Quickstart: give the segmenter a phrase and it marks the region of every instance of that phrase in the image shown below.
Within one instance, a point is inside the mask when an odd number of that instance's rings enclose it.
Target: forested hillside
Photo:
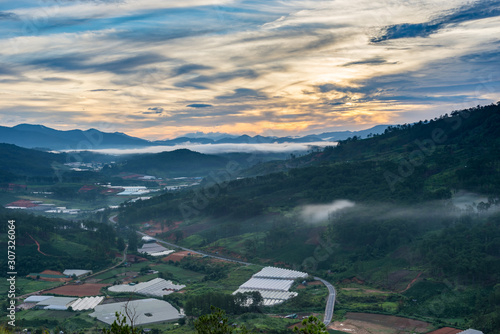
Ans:
[[[262,175],[229,181],[223,178],[218,183],[208,177],[198,188],[164,195],[139,203],[122,207],[119,218],[121,224],[135,224],[147,221],[165,223],[172,228],[162,236],[185,245],[241,257],[256,262],[272,261],[318,274],[338,282],[355,277],[376,286],[393,291],[405,291],[397,298],[392,313],[460,319],[460,323],[485,330],[499,328],[499,299],[495,297],[500,277],[500,217],[499,212],[500,166],[500,104],[453,112],[433,120],[391,127],[383,134],[364,139],[350,138],[333,147],[282,162],[264,163],[248,171],[246,175],[259,171]],[[385,312],[382,304],[358,303],[355,310]],[[443,298],[451,298],[441,314],[431,312],[433,304],[442,303]],[[427,284],[439,289],[439,293],[428,295],[423,287]],[[422,281],[410,289],[405,288],[417,274]],[[470,197],[463,206],[457,205],[465,193]],[[476,307],[464,307],[473,303]]]
[[[110,225],[97,223],[89,221],[85,222],[72,222],[64,219],[48,218],[17,211],[0,208],[0,219],[5,223],[0,225],[0,234],[7,236],[7,221],[15,220],[16,262],[17,273],[21,276],[39,272],[48,269],[63,271],[65,269],[78,267],[78,268],[94,270],[108,266],[115,255],[115,251],[111,250],[116,246],[116,233]],[[0,242],[0,246],[7,250],[7,237]],[[6,269],[7,257],[0,260],[0,266]],[[2,275],[7,275],[5,270]],[[36,242],[40,245],[39,249]]]
[[[165,177],[205,176],[211,171],[224,168],[229,161],[225,158],[213,155],[202,154],[185,149],[179,149],[179,150],[163,152],[154,154],[146,154],[134,155],[127,157],[119,164],[110,169],[108,172],[116,174],[120,172],[127,172],[140,173]]]

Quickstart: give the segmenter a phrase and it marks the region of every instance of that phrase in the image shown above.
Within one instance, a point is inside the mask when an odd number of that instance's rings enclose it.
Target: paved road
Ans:
[[[333,316],[335,300],[336,296],[336,291],[334,287],[328,282],[318,277],[314,277],[314,279],[320,281],[328,288],[329,294],[325,310],[325,314],[323,323],[326,325],[330,324]],[[230,261],[244,265],[251,265],[252,263],[241,261],[220,256],[193,250],[188,248],[183,247],[155,238],[158,242],[168,246],[172,248],[179,248],[185,251],[223,260]],[[138,231],[137,232],[138,234],[144,236],[150,236],[146,234]]]
[[[318,277],[313,278],[320,281],[327,286],[329,293],[327,304],[325,310],[325,314],[323,323],[326,325],[330,324],[331,321],[333,316],[334,311],[334,307],[336,295],[336,291],[334,287],[328,282]]]
[[[109,216],[109,221],[113,224],[117,224],[117,219],[116,221],[118,214],[116,214],[112,216],[110,218]]]
[[[182,250],[201,255],[222,260],[229,261],[237,263],[244,265],[252,265],[252,263],[250,263],[230,258],[212,254],[194,250],[177,245],[155,238],[156,241],[160,243],[164,244],[172,248],[178,248],[182,249]],[[150,236],[144,233],[137,231],[137,233],[143,236],[146,236],[150,237]]]

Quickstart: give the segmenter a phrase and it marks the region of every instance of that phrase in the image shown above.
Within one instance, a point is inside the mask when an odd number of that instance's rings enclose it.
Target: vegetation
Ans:
[[[301,326],[302,324],[301,328],[297,327],[298,326],[294,327],[294,332],[296,333],[307,334],[324,334],[328,333],[326,329],[326,327],[317,317],[311,316],[302,321]]]
[[[356,137],[341,141],[338,145],[284,162],[265,163],[246,172],[248,176],[258,170],[260,175],[215,184],[203,183],[197,189],[162,195],[143,203],[122,207],[119,218],[121,223],[128,224],[151,219],[164,219],[168,221],[183,221],[175,229],[183,232],[183,239],[177,240],[182,244],[259,261],[267,259],[323,276],[338,282],[355,276],[375,286],[394,291],[395,295],[375,301],[369,299],[349,304],[355,309],[406,315],[416,311],[413,299],[420,300],[418,314],[439,320],[441,312],[424,312],[440,301],[420,296],[396,293],[406,289],[416,277],[446,285],[440,296],[453,295],[454,299],[475,305],[482,300],[481,307],[461,308],[453,302],[446,310],[446,319],[459,319],[457,326],[470,326],[487,331],[495,328],[482,314],[495,315],[498,306],[485,299],[500,277],[500,262],[498,200],[500,185],[500,104],[453,112],[436,119],[387,128],[386,133],[361,140]],[[303,216],[303,208],[309,204],[327,204],[344,198],[354,203],[354,207],[333,211],[314,225]],[[469,200],[467,208],[458,208],[453,204],[466,192],[476,192],[478,200]]]
[[[224,177],[208,177],[197,187],[156,196],[149,200],[122,204],[119,209],[117,230],[106,224],[109,211],[99,216],[100,223],[90,220],[75,222],[59,219],[51,219],[0,209],[0,219],[16,219],[18,270],[21,276],[48,268],[60,270],[70,265],[95,270],[109,265],[117,251],[128,245],[128,251],[134,252],[140,244],[134,229],[146,222],[162,224],[168,231],[158,236],[187,247],[199,248],[207,252],[251,261],[255,263],[298,269],[322,277],[343,288],[360,290],[340,290],[338,312],[365,311],[416,317],[431,322],[436,326],[474,327],[488,333],[498,333],[500,314],[500,205],[500,103],[453,112],[436,119],[390,127],[382,134],[364,140],[354,137],[340,142],[338,146],[315,151],[305,156],[260,164],[244,172],[228,173],[227,158],[203,156],[184,151],[131,158],[99,173],[77,174],[94,180],[111,178],[120,172],[177,174],[182,171],[172,157],[185,159],[185,171],[191,173],[208,173],[193,167],[201,161],[208,167],[229,174]],[[217,331],[237,332],[243,329],[229,326],[229,318],[251,322],[250,331],[286,331],[283,320],[271,319],[261,314],[258,295],[232,295],[228,294],[251,275],[253,269],[237,271],[236,266],[188,257],[177,263],[147,263],[166,277],[189,284],[185,294],[165,297],[176,307],[184,307],[188,316],[201,318],[182,329],[210,332]],[[97,201],[103,196],[90,192],[85,199],[79,194],[71,172],[64,172],[62,184],[51,184],[55,177],[47,161],[58,158],[41,151],[37,166],[29,166],[30,174],[14,164],[0,175],[6,183],[24,177],[35,182],[46,182],[59,200],[75,197],[83,201]],[[266,310],[276,313],[297,310],[316,311],[324,305],[325,291],[308,285],[294,298],[280,306]],[[113,284],[124,268],[98,276]],[[308,319],[303,333],[319,322]],[[46,318],[50,323],[35,323],[54,327],[60,322]],[[460,198],[469,196],[464,205],[459,206]],[[383,292],[368,292],[368,288],[383,289]],[[145,264],[130,267],[139,272]],[[8,232],[5,223],[0,229],[1,234]],[[16,147],[6,146],[4,150],[15,152]],[[34,240],[38,242],[43,253],[39,252]]]

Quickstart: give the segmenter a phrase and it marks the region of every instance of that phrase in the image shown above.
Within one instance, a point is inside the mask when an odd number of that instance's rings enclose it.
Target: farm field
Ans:
[[[20,277],[16,278],[16,286],[20,288],[20,293],[17,295],[22,295],[31,293],[42,290],[47,289],[53,288],[61,285],[61,282],[52,282],[39,280],[39,281],[34,280]],[[8,281],[4,281],[0,285],[0,291],[7,291],[8,287],[7,286]]]
[[[336,321],[327,328],[355,334],[369,334],[374,333],[385,334],[408,333],[426,333],[433,329],[433,325],[426,322],[401,317],[377,314],[347,312],[345,321]]]
[[[51,294],[67,296],[75,296],[79,297],[92,296],[103,295],[100,291],[103,287],[111,286],[109,284],[85,283],[87,284],[75,285],[66,285],[49,290],[45,291],[44,294]]]

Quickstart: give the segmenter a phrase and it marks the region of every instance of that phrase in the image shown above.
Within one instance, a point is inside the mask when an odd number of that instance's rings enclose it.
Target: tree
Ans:
[[[233,333],[233,329],[229,324],[228,318],[227,318],[224,310],[211,306],[211,313],[202,316],[197,319],[194,324],[196,330],[198,334],[229,334]]]
[[[325,324],[321,322],[318,318],[314,316],[310,316],[302,321],[302,328],[298,328],[297,326],[294,327],[294,331],[295,333],[306,334],[327,334],[328,332]]]
[[[137,235],[134,231],[130,231],[128,235],[129,249],[131,251],[136,251],[138,246],[138,242],[139,242]]]
[[[126,247],[125,242],[123,238],[124,237],[118,237],[117,242],[117,248],[119,251],[123,251],[125,248]]]
[[[128,325],[126,322],[126,317],[118,312],[116,312],[116,319],[111,326],[111,328],[107,329],[108,328],[103,328],[102,333],[105,334],[138,334],[140,333],[139,329],[133,327],[133,323],[132,325]]]
[[[180,241],[183,237],[183,232],[181,230],[177,230],[174,232],[175,240],[176,243]]]

